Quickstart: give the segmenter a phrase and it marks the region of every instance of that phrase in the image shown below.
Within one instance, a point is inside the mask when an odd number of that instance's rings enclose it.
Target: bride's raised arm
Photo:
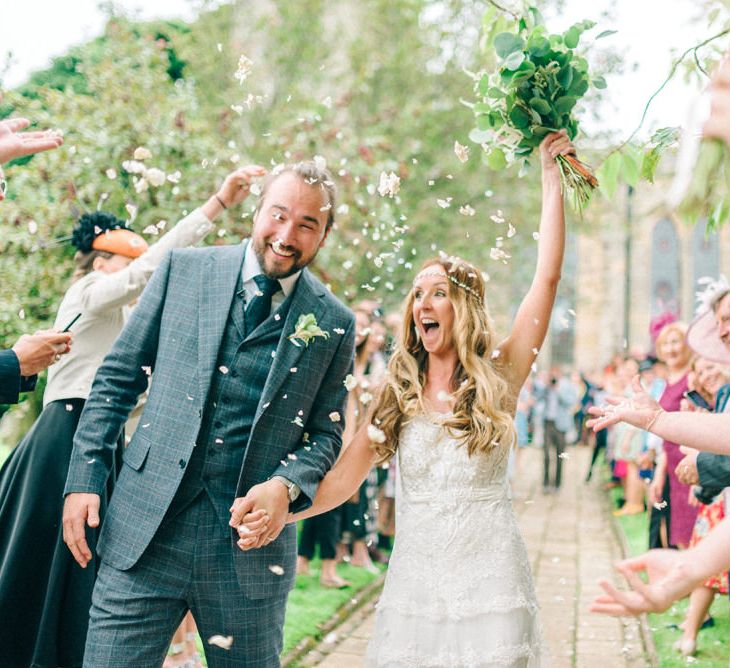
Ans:
[[[539,233],[537,266],[532,283],[517,312],[510,334],[499,347],[504,372],[513,389],[517,393],[527,377],[536,356],[535,349],[539,350],[546,336],[561,274],[565,242],[565,224],[563,195],[561,191],[560,172],[555,156],[576,152],[566,133],[562,131],[547,135],[540,145],[540,154],[542,174],[542,203]]]

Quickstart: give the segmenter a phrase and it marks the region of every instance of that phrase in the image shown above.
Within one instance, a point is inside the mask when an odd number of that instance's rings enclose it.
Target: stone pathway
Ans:
[[[622,620],[588,613],[588,606],[600,589],[597,584],[599,578],[611,575],[613,563],[622,556],[620,545],[613,529],[605,495],[596,479],[586,486],[583,481],[589,458],[588,447],[570,447],[563,463],[563,486],[558,494],[544,496],[541,490],[542,468],[542,451],[530,448],[522,451],[518,478],[514,486],[514,505],[528,549],[539,600],[544,633],[550,650],[552,668],[638,668],[652,665],[642,639],[640,622],[634,619]],[[328,668],[359,668],[375,619],[371,604],[343,624],[300,664]]]

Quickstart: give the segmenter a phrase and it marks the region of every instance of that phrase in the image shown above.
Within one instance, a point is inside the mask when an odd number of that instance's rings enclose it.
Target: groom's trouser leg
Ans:
[[[124,572],[102,562],[93,595],[84,661],[84,668],[110,668],[155,667],[161,665],[173,634],[189,607],[188,596],[193,569],[195,545],[195,513],[191,516],[187,511],[170,520],[165,520],[150,545],[135,566]]]
[[[207,496],[203,495],[200,500],[201,516],[191,592],[190,606],[203,642],[209,668],[276,668],[280,666],[279,656],[283,648],[283,628],[287,594],[253,600],[245,595],[239,584],[234,565],[234,552],[229,529],[222,524]],[[207,641],[215,635],[232,637],[233,641],[228,650]]]

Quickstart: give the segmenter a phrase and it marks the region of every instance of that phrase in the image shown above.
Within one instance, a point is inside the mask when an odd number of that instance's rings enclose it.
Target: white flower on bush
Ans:
[[[152,157],[151,151],[145,147],[139,146],[141,147],[136,148],[134,152],[134,156],[133,156],[135,160],[144,160]]]
[[[158,168],[154,168],[147,169],[145,173],[145,178],[151,186],[155,187],[159,187],[163,185],[166,180],[166,176],[165,172]]]

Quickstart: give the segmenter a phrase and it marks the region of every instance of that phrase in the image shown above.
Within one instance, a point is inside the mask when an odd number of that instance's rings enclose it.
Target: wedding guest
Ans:
[[[669,545],[682,548],[687,547],[696,516],[696,509],[689,505],[688,500],[689,488],[678,479],[675,472],[676,466],[682,458],[678,443],[664,439],[662,446],[662,452],[658,458],[653,480],[650,486],[650,499],[654,508],[660,508],[668,502],[668,525],[667,532]],[[678,411],[683,395],[688,389],[688,376],[693,353],[685,341],[687,326],[680,322],[673,322],[664,326],[657,337],[656,344],[657,357],[667,366],[667,383],[658,404],[666,411]]]
[[[381,342],[372,343],[370,338],[375,336],[372,327],[374,320],[367,303],[359,303],[355,309],[356,327],[355,352],[352,385],[349,391],[346,413],[346,421],[343,437],[344,448],[350,442],[367,415],[374,389],[379,381],[378,371],[372,367],[372,354],[383,346]],[[374,572],[378,571],[373,563],[368,547],[370,518],[375,519],[376,511],[371,508],[377,488],[377,471],[372,469],[355,494],[341,506],[342,516],[342,542],[351,549],[350,564]]]
[[[102,211],[82,215],[75,227],[72,242],[77,250],[75,257],[76,270],[56,316],[55,324],[59,329],[81,314],[74,326],[74,349],[50,368],[40,416],[0,470],[0,609],[14,611],[0,626],[0,644],[3,667],[69,668],[81,666],[96,568],[81,569],[63,542],[61,519],[64,489],[75,431],[96,372],[124,325],[128,306],[139,297],[157,266],[170,249],[196,243],[214,228],[211,222],[224,208],[242,200],[247,195],[250,179],[265,172],[261,167],[245,167],[230,174],[215,195],[181,221],[149,248],[144,239],[125,227],[124,222]],[[115,471],[111,471],[99,516],[93,518],[89,538],[93,551],[102,517],[115,481]],[[121,458],[123,446],[116,451]]]
[[[543,452],[543,491],[548,494],[559,490],[561,485],[563,458],[566,445],[566,433],[571,428],[573,419],[573,410],[578,397],[577,390],[568,377],[564,376],[561,370],[557,368],[553,370],[547,390],[545,408],[545,442]],[[554,467],[554,474],[550,471]]]
[[[728,594],[728,572],[722,572],[710,578],[691,592],[689,605],[683,625],[683,636],[675,643],[674,648],[685,656],[694,655],[697,648],[697,638],[699,631],[703,626],[712,622],[709,611],[716,594]],[[730,368],[721,365],[702,357],[697,357],[692,365],[695,375],[694,389],[706,399],[712,410],[723,413],[730,393],[725,392],[720,397],[719,392],[725,385],[730,391]],[[725,516],[725,502],[722,491],[714,495],[703,492],[702,488],[694,488],[694,493],[701,502],[698,514],[690,541],[690,547],[697,545]],[[677,466],[677,475],[684,484],[696,484],[700,479],[690,477],[686,458]],[[690,404],[689,410],[705,410]]]
[[[614,456],[617,462],[622,462],[625,467],[625,473],[622,479],[624,490],[624,505],[613,514],[619,516],[639,514],[644,511],[644,485],[639,475],[638,459],[641,453],[642,437],[643,431],[629,425],[619,424],[614,428],[615,438]],[[622,364],[617,374],[624,386],[623,393],[628,396],[631,392],[630,386],[632,378],[639,372],[639,363],[633,358],[627,358]]]

